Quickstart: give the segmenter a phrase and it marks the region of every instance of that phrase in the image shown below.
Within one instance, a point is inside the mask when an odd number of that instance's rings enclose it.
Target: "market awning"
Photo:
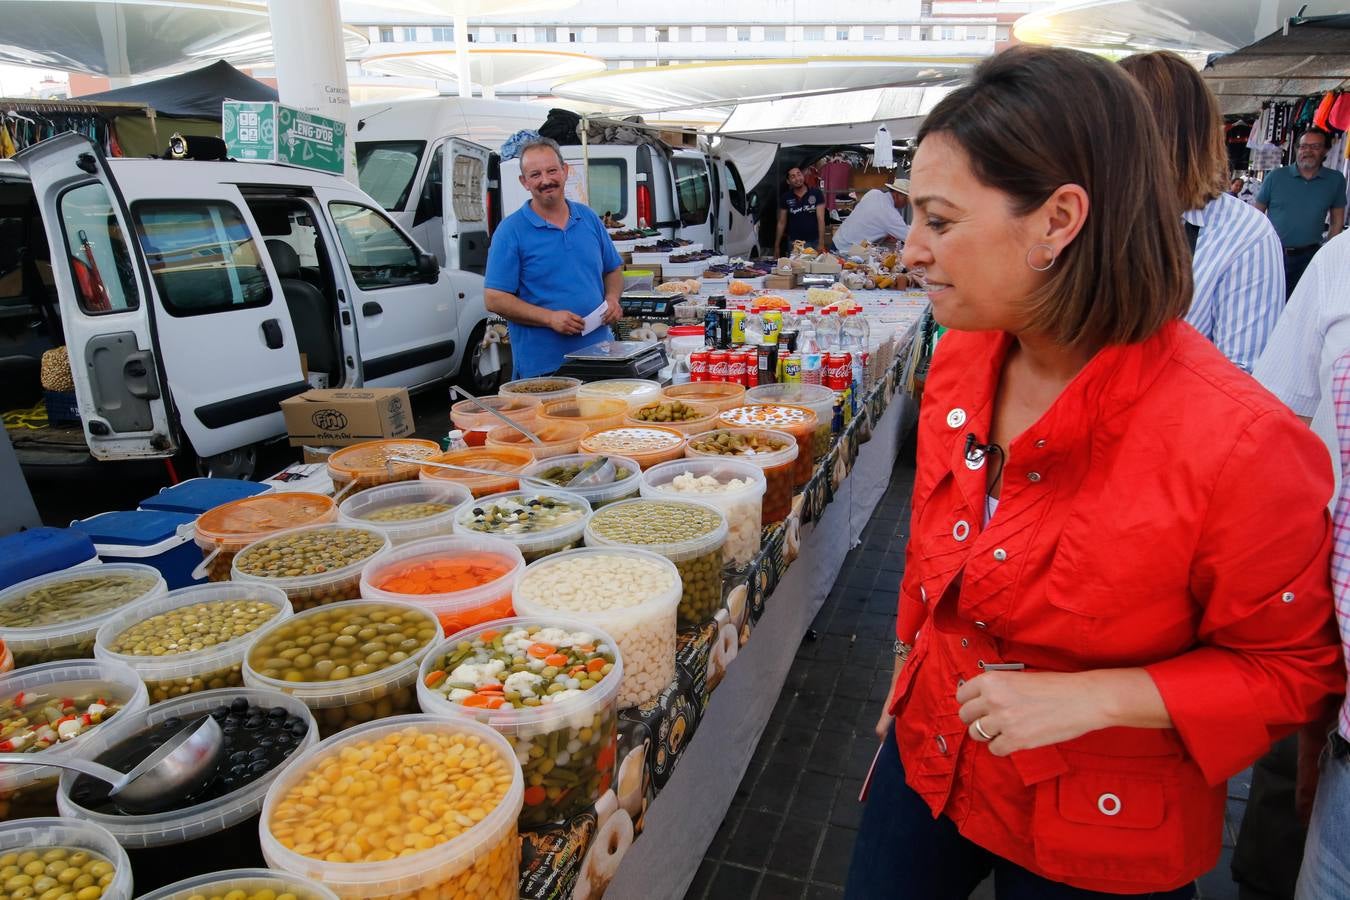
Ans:
[[[552,81],[574,75],[605,70],[603,59],[585,54],[560,51],[506,48],[474,48],[467,51],[472,83],[489,88],[535,81]],[[445,81],[457,81],[459,69],[459,54],[455,47],[447,44],[442,46],[390,52],[374,52],[362,58],[362,67],[371,72],[396,76],[428,78]]]
[[[275,101],[279,98],[276,89],[239,71],[223,60],[179,75],[85,96],[80,99],[91,101],[124,102],[142,103],[155,109],[158,115],[220,119],[223,100],[228,99],[248,101]]]
[[[1201,73],[1218,97],[1225,114],[1256,112],[1265,99],[1289,99],[1322,93],[1345,86],[1350,80],[1350,15],[1335,15],[1291,22],[1288,32],[1278,31],[1240,50],[1217,59]]]
[[[787,144],[871,144],[878,125],[886,124],[893,140],[912,137],[926,114],[953,89],[953,84],[927,87],[886,88],[738,105],[717,132],[723,134]]]

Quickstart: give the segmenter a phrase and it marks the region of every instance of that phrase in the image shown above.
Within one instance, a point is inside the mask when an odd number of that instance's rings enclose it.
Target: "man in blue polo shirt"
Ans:
[[[621,318],[622,261],[599,217],[585,205],[569,202],[564,195],[568,167],[556,142],[540,137],[522,146],[520,183],[531,193],[531,200],[501,223],[492,236],[485,279],[485,303],[488,310],[508,320],[515,378],[551,374],[563,365],[565,353],[614,337],[607,325]],[[586,333],[584,319],[603,304],[602,325]]]
[[[1284,248],[1286,299],[1291,295],[1299,279],[1321,245],[1324,226],[1331,215],[1326,229],[1328,239],[1340,233],[1344,225],[1346,200],[1346,178],[1339,172],[1321,165],[1329,145],[1328,134],[1311,128],[1298,139],[1295,163],[1272,171],[1264,179],[1254,205],[1260,211],[1267,212]]]

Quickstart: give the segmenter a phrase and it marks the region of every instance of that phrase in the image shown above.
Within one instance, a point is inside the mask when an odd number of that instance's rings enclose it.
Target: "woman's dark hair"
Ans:
[[[1118,65],[1079,51],[1026,45],[1011,48],[981,63],[969,82],[942,99],[919,129],[919,141],[940,132],[962,147],[979,181],[1006,194],[1016,216],[1034,212],[1059,188],[1072,183],[1085,189],[1090,207],[1081,231],[1061,253],[1046,284],[1029,299],[1027,326],[1065,345],[1095,346],[1142,341],[1188,310],[1192,292],[1191,260],[1180,217],[1182,211],[1175,189],[1158,179],[1157,165],[1165,155],[1153,117],[1137,84]]]

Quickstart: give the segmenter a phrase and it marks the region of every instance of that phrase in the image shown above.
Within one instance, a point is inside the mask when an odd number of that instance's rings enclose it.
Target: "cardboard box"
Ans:
[[[836,257],[830,255],[826,255],[821,259],[813,259],[808,264],[807,271],[812,274],[839,274],[842,270],[842,266]]]
[[[783,275],[771,274],[766,276],[764,286],[766,290],[790,290],[795,288],[796,284],[796,280],[794,275]]]
[[[292,446],[345,446],[368,440],[408,436],[414,432],[414,424],[409,395],[405,388],[310,390],[280,402]]]

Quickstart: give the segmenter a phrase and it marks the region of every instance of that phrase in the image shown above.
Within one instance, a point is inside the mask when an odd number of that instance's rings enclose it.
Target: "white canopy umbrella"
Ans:
[[[368,53],[362,60],[362,67],[370,72],[398,76],[424,78],[457,82],[462,74],[461,53],[467,54],[470,81],[480,86],[485,97],[493,97],[495,88],[532,81],[551,81],[569,76],[605,70],[604,60],[585,54],[561,51],[507,48],[476,48],[460,51],[452,45],[441,45],[436,47],[386,52],[379,51]]]
[[[718,131],[722,134],[781,143],[840,144],[847,143],[872,143],[877,126],[886,124],[893,140],[913,137],[924,116],[953,89],[952,84],[939,86],[886,88],[818,96],[811,96],[738,105]]]

